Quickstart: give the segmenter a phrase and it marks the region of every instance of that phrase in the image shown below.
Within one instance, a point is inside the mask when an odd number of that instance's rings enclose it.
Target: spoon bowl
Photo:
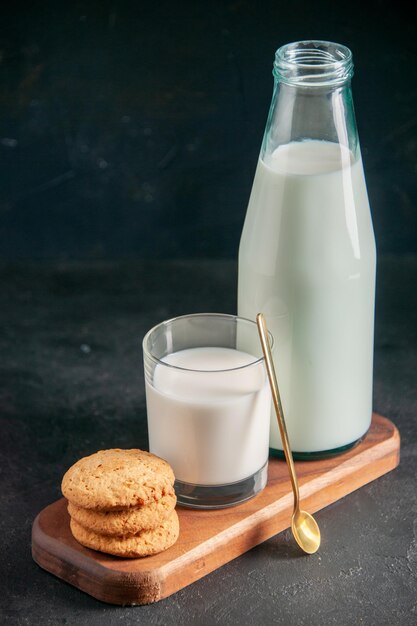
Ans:
[[[305,511],[298,509],[296,509],[293,514],[292,519],[291,526],[294,537],[297,543],[305,553],[312,554],[318,550],[321,540],[320,530],[317,523],[312,515]]]

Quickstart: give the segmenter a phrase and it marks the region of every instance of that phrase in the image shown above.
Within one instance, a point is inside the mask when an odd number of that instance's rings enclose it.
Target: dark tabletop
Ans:
[[[3,264],[1,268],[0,339],[1,350],[0,395],[0,602],[2,623],[39,625],[72,624],[99,625],[106,624],[296,624],[379,625],[416,624],[417,614],[417,427],[416,423],[417,317],[417,257],[386,257],[379,259],[375,353],[374,410],[394,420],[402,435],[401,463],[397,469],[316,514],[324,539],[318,554],[303,558],[295,547],[290,531],[285,531],[199,581],[154,605],[130,608],[115,607],[101,603],[40,569],[31,559],[30,533],[33,519],[43,507],[60,497],[60,480],[65,470],[77,459],[102,447],[147,447],[146,411],[140,342],[147,328],[173,315],[202,311],[236,312],[236,263],[227,261],[126,262],[86,264]]]

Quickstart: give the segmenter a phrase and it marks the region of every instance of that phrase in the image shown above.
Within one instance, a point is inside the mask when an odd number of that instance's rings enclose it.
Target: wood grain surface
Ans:
[[[267,486],[263,492],[248,502],[232,508],[204,511],[177,507],[180,523],[180,535],[176,544],[167,551],[141,559],[122,559],[84,548],[73,537],[70,531],[66,499],[60,499],[42,510],[34,521],[32,531],[32,557],[41,567],[96,598],[105,602],[122,605],[148,604],[166,597],[197,580],[290,526],[293,500],[288,473],[285,462],[277,459],[270,459]],[[296,463],[303,509],[312,513],[323,508],[362,486],[395,468],[399,462],[400,440],[398,429],[387,419],[374,413],[371,427],[365,439],[355,448],[340,456],[325,460]]]

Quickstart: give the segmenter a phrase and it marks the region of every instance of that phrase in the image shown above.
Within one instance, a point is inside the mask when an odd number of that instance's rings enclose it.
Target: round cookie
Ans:
[[[175,507],[176,499],[173,487],[171,491],[167,493],[158,500],[141,507],[130,508],[119,511],[99,511],[83,508],[69,502],[68,507],[68,511],[71,517],[82,526],[99,534],[125,536],[123,535],[135,534],[144,529],[151,529],[157,527],[166,519],[170,516]]]
[[[71,502],[80,507],[89,509],[110,510],[141,506],[154,502],[172,491],[174,476],[172,469],[166,461],[148,452],[137,449],[110,449],[99,451],[76,462],[66,473],[63,478],[61,487],[63,495]]]
[[[148,530],[144,530],[137,534],[124,537],[118,536],[101,535],[85,528],[72,518],[70,522],[71,531],[76,540],[83,545],[89,548],[117,556],[133,558],[147,556],[158,553],[167,549],[175,543],[179,534],[179,521],[175,509],[169,517],[159,527]]]

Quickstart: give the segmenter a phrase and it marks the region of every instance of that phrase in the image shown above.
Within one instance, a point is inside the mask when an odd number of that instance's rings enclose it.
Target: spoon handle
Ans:
[[[284,450],[285,457],[289,471],[294,497],[294,509],[299,507],[299,491],[298,482],[287,432],[277,380],[268,336],[268,332],[265,319],[262,313],[258,313],[256,319],[267,371],[269,381],[278,422],[279,429]]]

